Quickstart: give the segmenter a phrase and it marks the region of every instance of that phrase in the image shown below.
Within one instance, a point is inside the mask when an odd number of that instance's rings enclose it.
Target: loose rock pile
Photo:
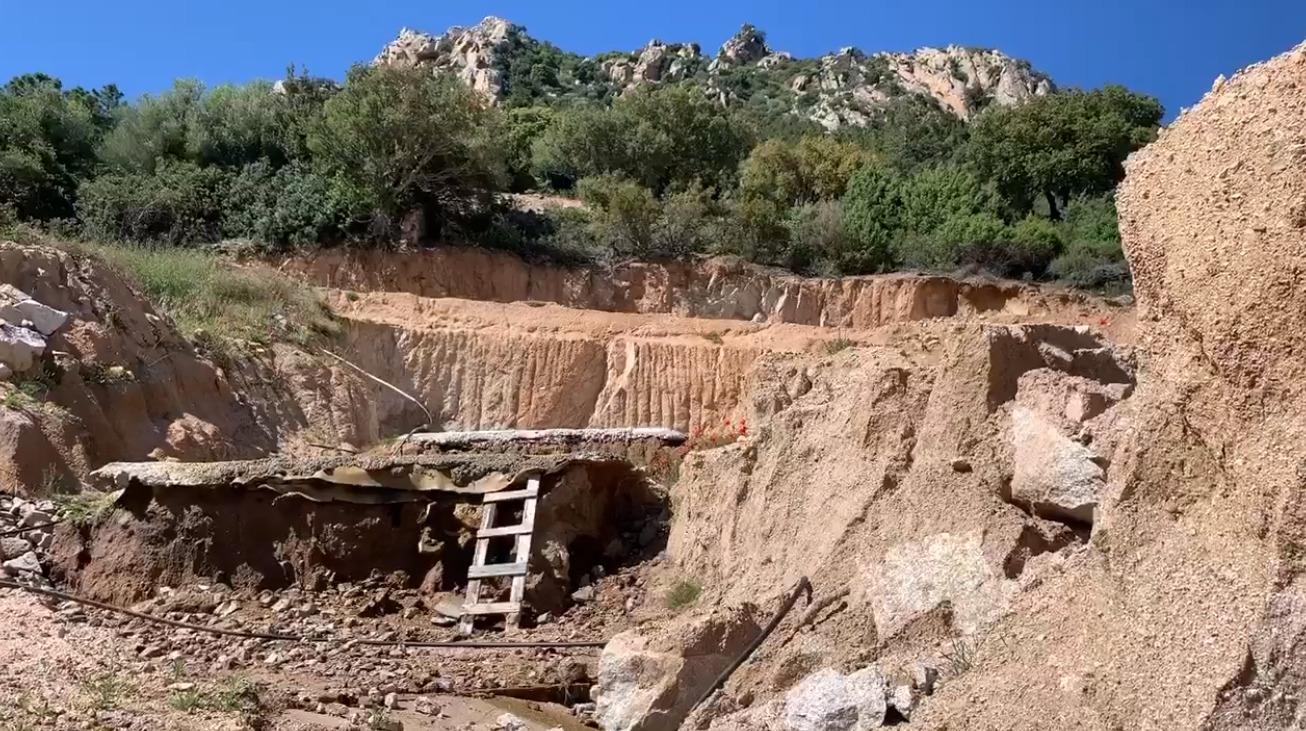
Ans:
[[[48,566],[47,553],[53,541],[53,525],[56,520],[55,504],[50,501],[30,501],[18,497],[0,496],[0,559],[5,578],[17,581],[21,583],[49,587],[45,572]]]
[[[30,370],[44,353],[48,336],[53,335],[68,320],[68,314],[40,303],[22,291],[8,284],[0,284],[0,380],[6,380],[14,374]]]

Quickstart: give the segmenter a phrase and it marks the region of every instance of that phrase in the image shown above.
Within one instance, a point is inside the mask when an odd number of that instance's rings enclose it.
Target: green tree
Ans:
[[[581,178],[616,174],[636,181],[660,195],[673,187],[684,188],[696,181],[719,191],[733,187],[739,164],[752,144],[746,130],[720,107],[708,101],[699,90],[686,86],[638,89],[621,97],[608,109],[583,106],[561,110],[555,123],[537,139],[534,145],[534,166],[538,176],[564,187]]]
[[[410,213],[421,211],[425,230],[416,234],[440,236],[445,226],[491,205],[494,192],[502,188],[501,162],[493,145],[497,117],[484,101],[455,78],[418,69],[357,66],[350,71],[343,89],[326,102],[320,122],[311,133],[307,142],[317,168],[334,178],[343,195],[362,197],[369,207],[373,234],[389,238],[397,236],[402,220]]]
[[[842,273],[867,273],[890,268],[893,264],[893,251],[903,231],[902,182],[897,176],[877,166],[868,166],[853,176],[843,200],[844,221],[848,232],[854,241],[854,246],[839,264]]]
[[[279,167],[289,161],[291,154],[286,148],[285,115],[283,108],[287,103],[286,95],[274,92],[272,83],[258,81],[242,85],[223,85],[204,93],[187,131],[187,158],[204,165],[239,167],[265,158]]]
[[[739,189],[742,196],[770,200],[786,207],[840,198],[844,193],[852,176],[857,170],[874,162],[873,154],[856,144],[840,141],[827,136],[808,136],[791,145],[779,139],[768,140],[756,146],[741,166]]]
[[[623,119],[608,109],[590,106],[578,106],[559,111],[554,120],[532,143],[532,168],[537,178],[556,188],[566,189],[575,185],[581,178],[625,173],[635,166],[628,158],[627,128]]]
[[[1034,198],[1042,196],[1053,219],[1060,219],[1062,205],[1074,195],[1097,195],[1111,190],[1123,177],[1123,162],[1130,153],[1152,140],[1164,112],[1156,98],[1131,92],[1118,85],[1086,92],[1075,90],[1033,98],[1014,106],[989,108],[972,124],[967,153],[981,177],[992,180],[1004,196],[1022,213],[1032,210]]]
[[[508,109],[505,114],[502,145],[508,174],[514,191],[520,192],[534,187],[536,182],[532,174],[532,151],[535,140],[544,134],[554,122],[555,111],[548,107],[520,107]]]
[[[73,216],[76,189],[81,181],[90,174],[95,164],[95,147],[102,132],[97,114],[101,111],[94,103],[97,93],[78,89],[66,93],[58,80],[42,74],[29,74],[15,78],[0,89],[0,205],[11,208],[18,218],[43,220]],[[100,92],[107,100],[114,90]]]
[[[205,89],[202,83],[189,79],[181,79],[176,81],[171,89],[156,96],[144,95],[136,105],[126,109],[113,129],[105,138],[100,151],[100,159],[111,172],[152,174],[160,164],[167,161],[194,161],[190,144],[197,117],[201,114]]]
[[[922,169],[904,180],[901,191],[904,228],[919,234],[930,234],[947,220],[981,213],[998,214],[1000,207],[996,194],[970,170],[956,165],[941,165]]]
[[[941,107],[932,97],[916,94],[909,94],[891,99],[874,111],[865,127],[841,129],[836,135],[869,149],[884,166],[902,173],[910,173],[919,168],[952,162],[967,140],[967,126],[955,115]]]

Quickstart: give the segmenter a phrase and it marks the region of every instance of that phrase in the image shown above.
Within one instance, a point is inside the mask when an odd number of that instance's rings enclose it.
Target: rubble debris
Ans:
[[[31,501],[19,497],[0,495],[0,557],[5,575],[21,582],[49,586],[45,570],[49,563],[48,550],[52,545],[55,516],[55,504],[49,500]]]

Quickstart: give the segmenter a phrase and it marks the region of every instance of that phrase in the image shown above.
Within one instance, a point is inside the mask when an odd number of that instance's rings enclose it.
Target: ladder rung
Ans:
[[[499,602],[497,603],[484,603],[464,606],[462,611],[466,614],[475,615],[502,614],[513,614],[521,611],[520,603],[514,602]]]
[[[521,490],[493,492],[484,494],[483,500],[487,503],[494,503],[515,500],[534,498],[538,497],[538,488],[534,487]]]
[[[495,564],[483,566],[473,566],[469,568],[468,575],[469,579],[474,579],[504,576],[514,576],[525,575],[527,572],[527,564],[523,562],[521,563],[503,564]]]
[[[517,535],[528,534],[533,532],[533,525],[521,524],[517,525],[494,528],[480,529],[477,533],[477,539]]]

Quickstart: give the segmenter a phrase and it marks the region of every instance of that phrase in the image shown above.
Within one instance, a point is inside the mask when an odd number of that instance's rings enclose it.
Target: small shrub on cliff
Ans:
[[[702,583],[695,579],[680,579],[673,584],[665,595],[665,604],[670,609],[679,609],[689,606],[698,600],[702,591]]]
[[[69,495],[55,495],[54,500],[62,520],[76,527],[91,526],[96,524],[112,511],[115,501],[114,493],[86,492]]]

